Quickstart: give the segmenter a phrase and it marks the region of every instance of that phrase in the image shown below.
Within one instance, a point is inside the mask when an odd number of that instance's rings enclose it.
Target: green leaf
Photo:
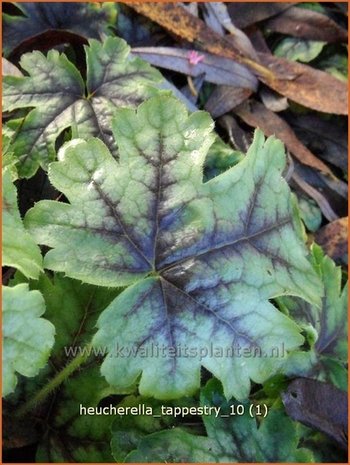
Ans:
[[[126,408],[132,408],[140,410],[141,414],[134,415],[130,413],[122,415],[116,416],[112,426],[112,436],[111,445],[112,453],[116,462],[120,463],[124,461],[127,455],[135,449],[136,449],[141,439],[152,433],[168,428],[171,428],[181,423],[181,417],[176,418],[170,415],[162,415],[162,407],[179,407],[177,408],[197,406],[194,399],[185,397],[175,401],[163,403],[155,399],[139,396],[130,395],[126,397],[118,404],[118,408],[124,408],[126,413]],[[147,414],[142,414],[142,408],[152,408],[152,415]]]
[[[67,380],[56,396],[55,401],[51,408],[49,426],[38,448],[36,458],[36,462],[83,463],[93,462],[95,463],[112,462],[113,458],[111,454],[109,442],[111,438],[110,427],[114,419],[113,415],[84,415],[85,410],[80,410],[80,404],[84,407],[97,407],[102,400],[114,392],[100,375],[98,366],[92,365],[77,373]]]
[[[298,196],[298,203],[300,210],[300,215],[305,225],[309,231],[313,232],[317,231],[320,227],[322,222],[322,214],[320,209],[314,200],[308,197],[304,196]]]
[[[347,54],[344,49],[344,54],[337,53],[335,50],[331,50],[326,57],[320,60],[318,64],[318,68],[323,70],[331,74],[344,82],[348,82],[348,58]]]
[[[222,173],[228,169],[235,165],[244,158],[244,154],[238,151],[233,149],[222,141],[218,136],[210,148],[205,160],[204,173],[206,181]]]
[[[203,419],[208,436],[198,436],[180,428],[158,432],[147,436],[141,439],[137,449],[127,456],[127,462],[221,462],[269,463],[278,462],[313,462],[312,453],[306,449],[298,448],[300,436],[296,424],[288,418],[280,408],[274,407],[269,411],[267,417],[261,421],[258,428],[256,418],[249,417],[249,404],[243,404],[244,415],[231,415],[231,407],[238,405],[233,402],[226,402],[216,380],[211,380],[202,392],[201,399],[201,406],[215,406],[221,408],[219,416],[211,415],[204,415]],[[220,417],[228,414],[228,418]]]
[[[309,62],[316,58],[321,52],[325,44],[325,42],[310,40],[305,40],[298,38],[291,37],[287,37],[282,40],[277,46],[274,51],[274,54],[277,56],[286,58],[290,60],[304,62]]]
[[[79,350],[84,348],[90,341],[94,333],[97,319],[100,314],[111,302],[120,293],[120,289],[108,289],[81,283],[73,279],[67,278],[59,274],[54,274],[52,279],[42,273],[38,281],[32,281],[29,288],[39,290],[43,295],[46,305],[46,318],[54,324],[57,333],[54,346],[52,352],[52,356],[56,366],[65,366],[69,358],[79,355]]]
[[[115,16],[116,12],[110,3],[100,5],[85,3],[68,3],[65,5],[59,2],[55,3],[17,3],[13,4],[21,11],[22,15],[3,14],[3,36],[4,40],[3,51],[6,57],[18,46],[23,42],[33,37],[45,32],[62,30],[63,34],[68,31],[86,38],[91,38],[100,39],[104,34],[108,34],[109,30],[109,23],[115,21]]]
[[[3,172],[6,170],[10,172],[10,175],[13,182],[18,179],[18,175],[16,166],[18,159],[16,158],[12,149],[12,143],[13,131],[9,129],[6,125],[3,125],[2,130],[2,166]]]
[[[299,8],[303,8],[307,9],[321,13],[326,13],[326,11],[324,7],[321,3],[317,2],[305,2],[301,3],[298,3],[296,6]]]
[[[100,374],[99,363],[102,355],[93,352],[84,368],[74,374],[56,389],[48,404],[38,407],[35,412],[36,419],[41,418],[45,423],[45,433],[40,440],[36,460],[43,462],[90,462],[112,462],[109,444],[111,438],[110,427],[115,416],[95,415],[80,415],[80,403],[85,407],[97,407],[105,398],[115,393]],[[79,356],[91,339],[98,316],[120,291],[119,289],[107,289],[80,283],[56,273],[51,279],[43,273],[38,280],[29,282],[30,289],[40,289],[46,304],[45,317],[56,327],[56,336],[50,359],[50,366],[30,382],[22,380],[15,394],[22,401],[30,399],[43,386],[71,361],[74,356]],[[16,284],[25,278],[17,273],[14,280]],[[47,405],[50,405],[50,415],[47,419]],[[18,399],[10,398],[18,405]],[[17,408],[12,405],[11,409]]]
[[[130,49],[122,39],[109,37],[102,44],[92,38],[85,49],[87,65],[87,78],[85,84],[78,70],[67,58],[64,54],[60,54],[55,50],[49,50],[47,57],[37,51],[21,56],[20,66],[29,74],[24,77],[5,76],[3,80],[3,111],[11,111],[22,108],[33,108],[23,120],[11,120],[8,125],[17,131],[13,143],[13,149],[20,162],[18,169],[21,177],[32,177],[40,166],[46,168],[48,163],[56,158],[55,144],[58,137],[66,128],[71,128],[73,137],[87,138],[91,136],[100,137],[108,146],[114,155],[118,156],[110,130],[111,118],[117,108],[127,106],[135,106],[155,92],[155,85],[160,81],[160,74],[140,59],[128,56]]]
[[[298,299],[282,298],[278,300],[287,307],[291,315],[306,332],[311,349],[300,354],[292,354],[286,368],[287,372],[291,375],[300,375],[305,376],[313,374],[319,379],[335,383],[338,387],[343,388],[346,377],[346,371],[344,367],[347,360],[347,318],[348,284],[341,288],[342,275],[341,267],[337,267],[331,258],[324,254],[322,250],[316,243],[312,245],[312,262],[322,281],[322,286],[324,290],[324,295],[321,308]]]
[[[328,381],[333,384],[340,389],[344,391],[348,391],[348,372],[347,365],[343,362],[334,359],[330,357],[322,357],[322,371],[318,377],[324,381]]]
[[[31,377],[35,376],[46,363],[53,345],[54,341],[55,328],[50,322],[40,317],[45,311],[45,304],[42,295],[37,291],[29,291],[28,284],[20,284],[12,288],[8,287],[3,287],[3,397],[14,391],[17,381],[16,372],[24,376]]]
[[[101,140],[75,141],[66,145],[59,155],[60,161],[50,165],[49,176],[54,186],[64,193],[70,203],[41,201],[27,214],[26,223],[39,243],[52,247],[45,257],[45,267],[92,284],[115,287],[129,285],[102,314],[98,321],[99,330],[93,342],[111,352],[102,365],[102,372],[113,386],[124,388],[134,383],[141,375],[140,394],[166,399],[192,394],[200,385],[200,365],[204,366],[223,382],[226,397],[246,398],[250,388],[250,378],[257,382],[265,380],[283,364],[288,352],[297,348],[303,341],[297,325],[273,306],[267,299],[280,295],[294,294],[309,300],[317,305],[320,301],[318,278],[306,258],[306,250],[295,229],[298,225],[294,202],[287,184],[281,176],[285,161],[282,143],[271,137],[266,142],[261,132],[257,132],[253,144],[242,162],[206,183],[202,183],[202,167],[206,153],[212,141],[212,122],[206,113],[198,112],[188,117],[185,107],[172,97],[161,95],[142,104],[137,111],[121,109],[114,121],[114,132],[120,151],[120,162],[115,161]],[[246,351],[261,351],[261,356],[232,356],[232,348],[237,346]],[[149,355],[155,346],[165,349],[165,356]],[[218,346],[220,354],[211,353],[213,340]],[[186,348],[191,351],[191,356],[185,355]]]
[[[42,269],[42,258],[40,250],[29,233],[25,229],[22,222],[18,208],[17,201],[17,193],[16,188],[11,179],[11,171],[9,167],[3,171],[3,187],[3,215],[2,232],[3,236],[2,251],[2,265],[7,266],[16,267],[29,278],[37,279]]]
[[[311,306],[309,314],[313,324],[319,335],[314,347],[318,353],[328,356],[332,356],[346,362],[348,356],[347,347],[347,313],[348,291],[348,283],[343,288],[341,283],[342,277],[341,267],[337,267],[333,260],[322,252],[322,248],[314,244],[312,250],[313,263],[321,278],[324,286],[324,296],[321,309],[314,306]]]
[[[176,463],[181,463],[192,462],[199,463],[228,461],[225,455],[220,458],[220,446],[213,440],[209,438],[193,435],[181,428],[176,428],[171,430],[166,430],[156,433],[145,438],[141,441],[137,450],[130,453],[125,460],[126,463],[147,463],[151,462]]]

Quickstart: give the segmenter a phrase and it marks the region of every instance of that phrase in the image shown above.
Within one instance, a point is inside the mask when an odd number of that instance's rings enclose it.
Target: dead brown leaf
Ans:
[[[300,104],[319,111],[338,114],[347,114],[347,85],[329,74],[314,69],[308,66],[286,60],[267,54],[259,54],[260,63],[246,57],[238,50],[232,44],[226,37],[222,37],[209,28],[203,21],[192,15],[176,3],[129,3],[130,7],[154,21],[174,34],[188,41],[196,47],[211,53],[226,57],[245,65],[257,75],[259,79],[273,89]]]
[[[339,218],[339,217],[332,207],[327,197],[321,191],[317,189],[306,181],[294,171],[291,177],[291,184],[294,188],[294,185],[315,201],[318,205],[322,213],[328,221],[334,221]]]
[[[229,2],[227,6],[229,13],[235,25],[240,28],[245,28],[251,25],[274,16],[283,11],[292,7],[293,3],[287,3],[275,2],[277,3],[268,2],[254,3],[253,8],[250,3],[238,2]]]
[[[215,55],[203,52],[201,55],[201,61],[194,65],[190,63],[188,50],[175,47],[166,47],[159,46],[155,47],[141,47],[133,48],[131,53],[140,57],[154,66],[171,70],[185,74],[194,77],[204,75],[204,80],[215,84],[239,87],[255,90],[257,89],[258,81],[254,74],[245,67],[229,59]]]
[[[265,107],[274,112],[280,112],[286,110],[289,106],[288,99],[282,96],[276,92],[269,88],[264,86],[260,91],[259,95]]]
[[[265,53],[259,53],[260,62],[272,71],[276,78],[271,79],[261,76],[260,79],[270,87],[281,94],[302,105],[318,111],[329,113],[344,115],[348,114],[348,97],[347,84],[327,73],[313,68],[307,65],[291,61]]]
[[[267,28],[273,31],[301,38],[329,42],[347,42],[347,31],[326,15],[318,12],[296,7],[292,7],[271,18],[265,24]]]
[[[252,142],[252,139],[250,134],[242,129],[237,123],[236,119],[232,116],[227,114],[218,119],[218,124],[226,130],[230,143],[234,149],[243,152],[247,152]]]
[[[340,445],[342,448],[347,449],[348,408],[348,402],[347,393],[328,383],[321,382],[317,380],[304,378],[299,377],[293,380],[289,385],[286,391],[282,393],[282,398],[287,414],[293,419],[318,430],[326,434]]]
[[[348,170],[347,162],[348,156],[347,131],[347,126],[345,121],[335,121],[332,119],[324,119],[319,114],[311,114],[299,115],[296,119],[293,114],[285,115],[289,123],[293,128],[299,139],[317,156],[339,168],[346,174]]]
[[[233,23],[228,12],[226,3],[221,2],[209,2],[205,4],[206,9],[211,11],[216,17],[225,30],[226,30],[231,34],[227,38],[232,43],[235,48],[242,52],[243,55],[252,59],[258,61],[257,53],[247,35]],[[219,35],[223,35],[223,33]]]
[[[253,127],[259,127],[267,136],[274,135],[284,142],[287,148],[301,163],[317,169],[324,173],[333,176],[333,173],[327,165],[319,159],[309,150],[305,146],[297,137],[292,128],[279,116],[259,102],[251,100],[236,107],[234,111],[243,121]]]
[[[205,105],[205,110],[209,112],[214,118],[216,118],[223,115],[242,103],[251,95],[252,91],[247,88],[227,86],[225,85],[221,85],[216,87],[210,96]]]
[[[315,241],[323,248],[325,252],[337,262],[342,262],[347,253],[348,233],[348,217],[344,217],[336,220],[330,223],[318,230],[315,236]]]

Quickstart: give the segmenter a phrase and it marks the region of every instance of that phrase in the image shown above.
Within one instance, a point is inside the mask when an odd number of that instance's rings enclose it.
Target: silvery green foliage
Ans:
[[[220,384],[217,380],[213,379],[201,390],[200,407],[220,408],[220,412],[217,416],[212,413],[202,416],[205,427],[206,435],[193,434],[190,428],[183,427],[167,428],[153,433],[152,429],[157,426],[154,419],[152,425],[147,417],[142,420],[134,421],[134,427],[127,426],[125,430],[120,419],[116,419],[112,428],[112,451],[117,462],[124,461],[130,463],[140,462],[181,463],[203,462],[216,463],[258,463],[313,462],[313,455],[309,449],[299,447],[300,435],[300,430],[281,408],[274,406],[270,409],[268,415],[258,423],[256,418],[249,415],[249,403],[240,404],[239,410],[237,402],[224,400]],[[238,410],[242,415],[232,415]]]
[[[107,348],[110,353],[102,365],[102,372],[111,385],[124,389],[135,382],[141,375],[139,389],[142,394],[165,399],[191,394],[199,387],[201,364],[223,382],[225,397],[247,398],[251,381],[262,382],[281,367],[289,351],[297,349],[303,342],[299,327],[270,303],[270,298],[282,295],[296,295],[316,305],[320,304],[319,278],[306,258],[306,249],[299,235],[299,221],[291,193],[281,174],[286,163],[282,143],[274,138],[266,139],[258,130],[246,157],[231,169],[207,182],[202,181],[203,162],[213,139],[213,123],[208,114],[199,111],[188,116],[185,107],[172,97],[159,95],[141,105],[136,112],[130,109],[118,110],[113,123],[113,130],[120,156],[119,161],[115,160],[104,143],[97,139],[75,140],[65,145],[59,154],[59,161],[50,165],[49,177],[53,185],[67,196],[69,203],[42,201],[27,213],[26,224],[39,243],[52,248],[45,256],[45,267],[92,284],[111,287],[128,286],[100,316],[94,345]],[[268,356],[256,357],[202,355],[214,343],[222,349],[238,345],[243,350],[259,350]],[[150,358],[144,355],[156,345],[166,348],[166,356]],[[112,353],[117,345],[138,352],[124,358]],[[198,350],[196,356],[174,355],[176,347]],[[283,346],[283,354],[271,356],[271,348]]]
[[[22,55],[20,63],[21,67],[28,75],[23,77],[5,76],[3,80],[3,110],[9,112],[20,109],[32,108],[24,119],[11,120],[8,124],[15,132],[12,145],[12,149],[19,160],[18,169],[20,177],[32,177],[39,167],[47,168],[48,163],[56,158],[55,142],[64,130],[70,129],[73,137],[87,138],[93,136],[101,138],[109,147],[114,155],[117,156],[116,150],[110,129],[112,117],[118,107],[134,107],[156,92],[156,86],[161,78],[159,72],[140,59],[129,57],[130,47],[121,39],[109,37],[102,43],[94,39],[89,40],[89,46],[85,47],[87,67],[86,84],[80,73],[73,63],[65,55],[51,49],[46,56],[38,51]]]
[[[316,306],[297,298],[284,297],[279,299],[280,304],[287,309],[290,315],[303,329],[307,336],[310,349],[292,354],[284,368],[285,372],[290,376],[316,377],[321,380],[328,381],[343,390],[347,390],[347,371],[346,367],[348,356],[347,324],[348,300],[348,282],[342,287],[342,278],[341,267],[337,267],[333,260],[323,253],[322,249],[315,243],[311,249],[311,261],[321,280],[321,286],[324,292],[321,307]]]
[[[50,354],[51,349],[54,343],[55,328],[52,324],[41,316],[45,311],[45,303],[40,291],[30,291],[27,284],[20,284],[14,287],[8,287],[4,286],[2,290],[3,316],[3,396],[6,396],[15,390],[17,379],[16,373],[29,377],[37,375],[39,371],[46,363]]]
[[[11,179],[12,175],[11,164],[3,170],[2,183],[2,202],[3,207],[2,226],[2,233],[3,237],[2,248],[2,262],[3,266],[7,266],[14,267],[18,269],[29,278],[37,279],[42,270],[42,258],[40,250],[28,232],[24,228],[18,207],[17,200],[17,190]]]

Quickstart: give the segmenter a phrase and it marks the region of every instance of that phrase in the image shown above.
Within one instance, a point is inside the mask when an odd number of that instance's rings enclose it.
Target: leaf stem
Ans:
[[[49,394],[53,391],[61,384],[76,370],[83,364],[87,361],[91,353],[91,349],[92,345],[89,344],[74,358],[53,378],[41,389],[30,399],[21,406],[16,413],[16,417],[22,417],[34,408],[45,400]]]

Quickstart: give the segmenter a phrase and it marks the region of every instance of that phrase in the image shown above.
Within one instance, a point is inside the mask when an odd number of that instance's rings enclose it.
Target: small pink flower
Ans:
[[[197,51],[193,50],[192,50],[188,52],[187,56],[190,64],[192,65],[196,65],[204,59],[204,55],[199,55]]]

